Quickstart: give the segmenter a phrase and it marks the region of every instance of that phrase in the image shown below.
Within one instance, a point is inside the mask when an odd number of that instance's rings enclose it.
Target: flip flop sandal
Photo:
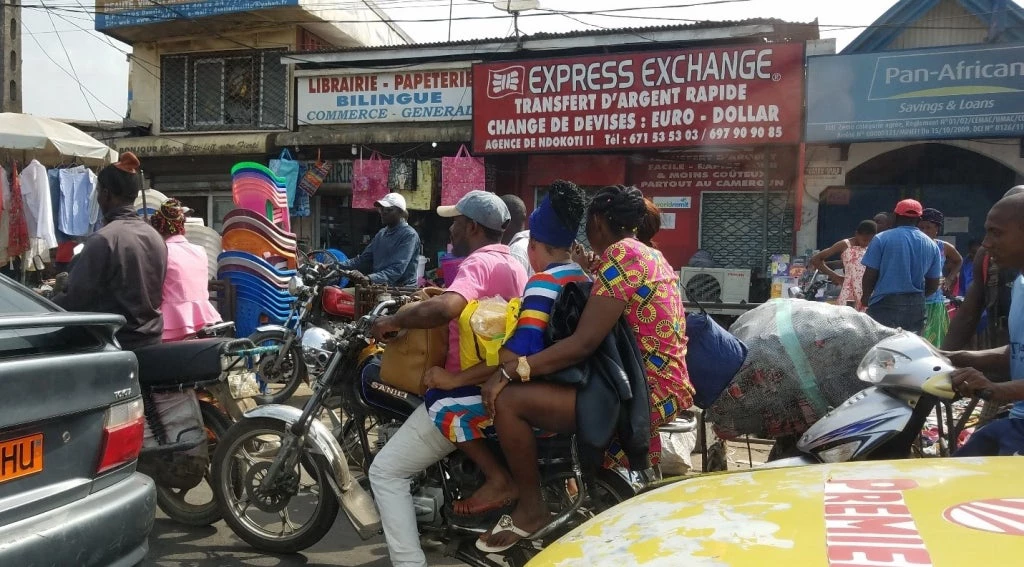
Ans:
[[[476,542],[476,546],[481,552],[492,554],[501,553],[515,546],[521,539],[532,539],[532,534],[526,532],[515,526],[510,515],[505,514],[501,517],[494,529],[490,532],[491,536],[506,532],[510,532],[520,538],[510,544],[503,546],[489,546],[485,539],[478,538]]]

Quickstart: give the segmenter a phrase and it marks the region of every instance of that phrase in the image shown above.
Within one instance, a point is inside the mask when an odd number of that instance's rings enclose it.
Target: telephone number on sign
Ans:
[[[638,132],[628,135],[627,142],[632,145],[654,143],[676,142],[689,141],[699,141],[701,138],[701,131],[697,129],[689,129],[685,130],[658,131],[652,132]]]
[[[742,139],[782,138],[784,129],[780,126],[770,126],[768,127],[723,127],[709,128],[707,131],[707,138],[711,140]]]

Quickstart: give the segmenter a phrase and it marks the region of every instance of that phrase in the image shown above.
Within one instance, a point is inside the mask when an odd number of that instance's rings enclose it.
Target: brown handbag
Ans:
[[[444,366],[448,353],[449,341],[448,324],[431,329],[409,329],[399,337],[388,342],[382,354],[380,376],[383,382],[401,390],[423,396],[426,390],[422,379],[426,370],[434,366]],[[424,300],[445,293],[441,288],[432,287],[417,291],[413,297],[418,300]],[[401,307],[399,312],[410,307],[414,302]]]

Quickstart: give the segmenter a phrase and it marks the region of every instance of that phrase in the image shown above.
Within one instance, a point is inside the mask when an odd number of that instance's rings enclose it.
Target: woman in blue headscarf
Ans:
[[[531,215],[529,221],[530,237],[527,253],[534,274],[526,283],[517,326],[511,337],[503,344],[500,361],[507,362],[542,351],[546,346],[544,337],[552,308],[559,293],[567,283],[589,280],[582,267],[570,260],[570,251],[582,222],[585,208],[584,194],[574,183],[557,180],[551,187],[548,195]],[[453,507],[457,515],[475,515],[508,506],[517,498],[516,489],[509,472],[485,443],[485,438],[493,433],[491,418],[482,403],[480,385],[493,375],[497,367],[482,363],[454,375],[439,367],[432,368],[424,375],[424,383],[430,390],[425,394],[428,413],[440,430],[478,465],[487,480],[471,497],[456,501]]]

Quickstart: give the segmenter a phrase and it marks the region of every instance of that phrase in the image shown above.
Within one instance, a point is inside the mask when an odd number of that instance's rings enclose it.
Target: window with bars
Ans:
[[[187,54],[163,56],[161,62],[161,128],[165,131],[273,130],[287,128],[287,74],[285,66],[280,63],[281,50],[260,50],[244,52]]]
[[[701,248],[710,252],[719,266],[732,268],[764,270],[771,254],[791,254],[793,246],[794,206],[792,192],[771,192],[766,195],[761,192],[734,192],[716,191],[702,193],[700,236]]]

